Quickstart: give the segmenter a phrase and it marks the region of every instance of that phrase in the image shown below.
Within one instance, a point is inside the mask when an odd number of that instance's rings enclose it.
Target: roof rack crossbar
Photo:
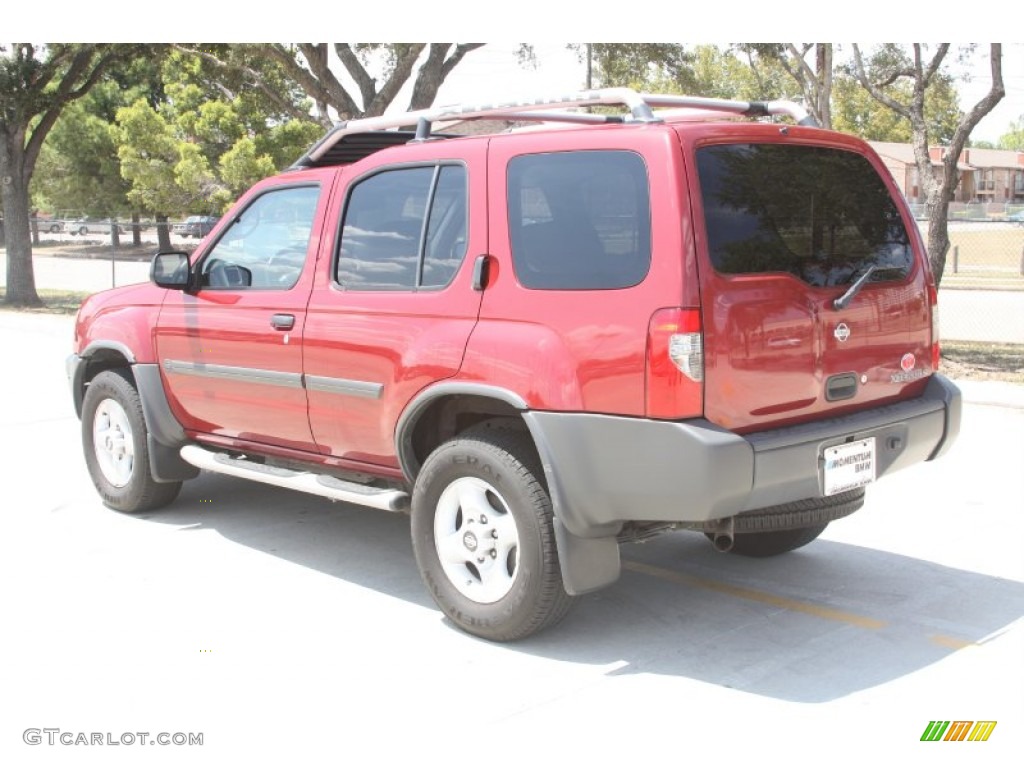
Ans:
[[[759,117],[781,115],[790,117],[799,125],[814,127],[819,127],[817,121],[800,105],[794,102],[779,100],[765,102],[755,101],[751,102],[701,97],[661,94],[644,94],[639,95],[651,107],[687,107],[725,112],[751,117]]]
[[[350,134],[371,132],[417,125],[416,139],[423,140],[429,137],[431,124],[437,122],[481,119],[548,120],[582,123],[635,122],[660,122],[651,107],[689,107],[748,116],[786,115],[801,125],[817,126],[816,122],[800,105],[786,101],[751,102],[699,97],[658,94],[641,94],[630,88],[606,88],[528,100],[434,107],[402,113],[339,122],[295,164],[294,168],[316,165],[336,144]],[[561,109],[610,105],[622,105],[629,109],[629,116],[554,112]]]
[[[569,112],[524,112],[511,111],[507,112],[489,114],[485,116],[472,116],[460,118],[465,121],[489,119],[511,121],[535,121],[542,122],[546,121],[585,124],[603,124],[622,123],[626,121],[626,117],[622,115],[611,115]]]

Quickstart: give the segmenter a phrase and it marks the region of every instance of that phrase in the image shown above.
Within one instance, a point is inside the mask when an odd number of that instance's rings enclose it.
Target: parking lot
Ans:
[[[800,766],[881,757],[880,765],[1020,765],[1024,734],[1024,386],[967,382],[962,439],[944,460],[905,471],[870,488],[865,510],[831,525],[820,540],[795,553],[765,562],[718,554],[701,535],[679,533],[623,548],[624,578],[610,589],[582,598],[565,623],[528,641],[502,647],[463,635],[444,620],[421,584],[410,549],[407,518],[208,474],[187,485],[171,508],[133,518],[102,506],[87,477],[62,363],[71,345],[71,318],[0,312],[0,332],[10,374],[0,379],[4,516],[2,676],[6,711],[0,749],[2,765],[293,765],[546,764],[571,758],[573,764],[672,765],[707,759],[731,764],[779,757]],[[203,745],[109,747],[26,744],[22,733],[30,728],[90,733],[202,732]],[[934,719],[997,722],[987,742],[922,743],[921,734]]]

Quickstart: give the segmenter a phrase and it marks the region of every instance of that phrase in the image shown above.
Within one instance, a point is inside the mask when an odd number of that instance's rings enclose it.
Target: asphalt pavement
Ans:
[[[72,318],[0,311],[0,338],[8,363],[0,384],[0,466],[4,490],[0,568],[0,679],[3,689],[0,764],[12,766],[435,765],[670,765],[708,761],[733,765],[782,759],[794,766],[837,764],[1019,766],[1024,749],[1024,440],[1024,386],[969,383],[960,442],[941,461],[907,469],[869,489],[867,506],[797,553],[762,561],[717,554],[701,535],[678,533],[623,548],[623,579],[606,590],[581,598],[570,616],[555,629],[511,646],[484,642],[457,631],[432,604],[412,561],[407,518],[208,474],[186,485],[178,501],[164,510],[132,517],[102,506],[86,474],[63,366],[71,341]],[[996,722],[986,742],[921,742],[934,720]],[[202,737],[203,744],[155,744],[162,733]]]

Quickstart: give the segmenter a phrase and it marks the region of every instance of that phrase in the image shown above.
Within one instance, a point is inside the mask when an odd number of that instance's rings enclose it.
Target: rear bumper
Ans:
[[[524,414],[540,453],[557,517],[571,535],[588,538],[614,536],[625,521],[703,522],[732,516],[742,512],[823,495],[821,463],[824,449],[853,439],[876,438],[878,478],[917,463],[934,459],[946,452],[958,435],[961,415],[961,395],[956,386],[942,375],[933,375],[922,397],[833,419],[741,436],[702,420],[675,422],[586,414],[565,414],[535,411]]]

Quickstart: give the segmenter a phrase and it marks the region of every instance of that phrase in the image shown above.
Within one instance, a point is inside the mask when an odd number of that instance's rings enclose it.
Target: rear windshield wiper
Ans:
[[[833,308],[836,310],[844,310],[859,292],[876,269],[876,265],[871,265],[865,271],[842,295],[833,301]]]

